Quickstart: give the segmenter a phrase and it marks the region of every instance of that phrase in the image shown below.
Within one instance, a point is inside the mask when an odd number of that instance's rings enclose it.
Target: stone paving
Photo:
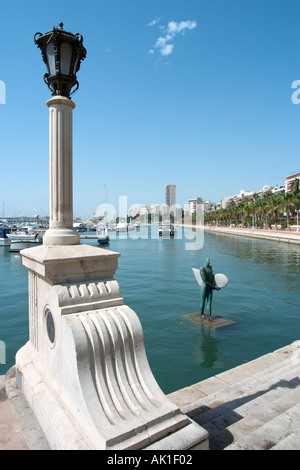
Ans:
[[[209,434],[209,450],[300,450],[300,340],[290,345],[235,368],[173,393],[168,396],[185,413],[206,429]]]
[[[209,434],[209,450],[300,450],[300,340],[259,358],[168,395],[168,398],[179,406],[181,410],[202,426]],[[5,376],[0,377],[0,450],[47,450],[49,447],[30,409],[15,385],[13,369]]]

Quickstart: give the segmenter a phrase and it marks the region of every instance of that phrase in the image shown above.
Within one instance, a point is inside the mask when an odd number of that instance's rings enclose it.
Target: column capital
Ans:
[[[66,97],[60,95],[56,95],[47,101],[46,104],[49,108],[54,105],[57,104],[62,104],[71,107],[73,110],[76,106],[76,104],[70,99]]]

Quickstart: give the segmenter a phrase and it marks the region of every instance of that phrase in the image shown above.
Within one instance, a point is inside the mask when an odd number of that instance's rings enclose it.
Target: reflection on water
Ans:
[[[215,233],[205,233],[203,249],[194,251],[185,249],[187,238],[169,239],[153,239],[146,237],[137,240],[113,238],[108,249],[120,253],[119,267],[115,275],[120,287],[125,303],[136,312],[142,324],[148,361],[158,383],[166,394],[197,382],[300,339],[300,295],[299,282],[300,260],[300,246]],[[0,247],[0,263],[2,270],[0,281],[0,339],[6,343],[7,366],[0,364],[1,375],[14,363],[15,352],[28,340],[27,270],[22,265],[20,256],[16,257],[4,247]],[[213,303],[213,314],[237,321],[234,325],[213,329],[199,323],[183,321],[183,316],[200,310],[200,289],[191,268],[200,268],[206,257],[210,258],[214,273],[224,273],[229,279],[229,285],[224,289],[214,292]],[[89,241],[85,243],[97,245],[97,241]],[[188,242],[192,233],[190,229]]]
[[[226,361],[220,350],[220,345],[217,339],[213,335],[213,329],[209,326],[201,324],[201,337],[198,344],[193,353],[195,362],[199,364],[202,368],[224,368]]]

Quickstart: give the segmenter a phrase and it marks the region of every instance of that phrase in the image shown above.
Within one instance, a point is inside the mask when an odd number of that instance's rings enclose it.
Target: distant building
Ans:
[[[225,197],[221,199],[220,204],[222,209],[226,209],[228,205],[229,205],[231,201],[234,201],[235,197],[236,196],[228,196],[230,197]]]
[[[296,179],[300,179],[300,173],[295,173],[295,174],[288,176],[285,179],[285,191],[286,193],[291,191],[291,183]]]
[[[241,198],[252,196],[254,193],[252,191],[246,190],[240,190],[240,192],[237,196],[237,197],[243,199]]]
[[[176,185],[167,185],[165,188],[165,203],[169,208],[173,206],[175,207],[176,201]]]
[[[274,195],[285,193],[285,186],[281,186],[277,185],[272,189],[272,194],[276,194]]]
[[[256,194],[260,196],[261,197],[262,197],[264,193],[268,191],[272,191],[273,187],[274,186],[268,185],[264,185],[262,188],[256,191]]]
[[[144,215],[148,215],[149,210],[147,206],[141,206],[133,208],[129,211],[129,212],[128,216],[133,218],[137,216],[138,215],[142,216]]]
[[[203,201],[203,204],[204,212],[213,211],[215,211],[217,208],[217,204],[213,202],[209,201]]]
[[[198,197],[197,198],[189,199],[188,204],[188,210],[190,215],[196,213],[197,207],[197,205],[203,204],[203,202],[202,198]]]

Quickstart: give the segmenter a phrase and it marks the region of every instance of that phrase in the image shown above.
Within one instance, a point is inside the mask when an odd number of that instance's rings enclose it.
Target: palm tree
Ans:
[[[299,230],[299,219],[298,219],[300,208],[300,193],[299,193],[294,196],[294,206],[297,213],[297,233]]]
[[[255,227],[256,216],[258,211],[258,202],[257,202],[254,200],[252,200],[249,205],[249,213],[252,217],[252,229],[256,228]]]
[[[294,194],[294,195],[298,193],[299,193],[300,189],[300,180],[299,178],[295,178],[295,179],[291,181],[290,186],[290,192]]]
[[[227,206],[225,210],[226,214],[225,217],[227,221],[227,224],[225,225],[228,225],[228,219],[229,221],[229,226],[231,226],[232,222],[232,218],[235,214],[236,210],[236,205],[234,201],[232,200]]]
[[[260,203],[259,201],[258,209],[260,214],[263,218],[264,224],[264,229],[268,228],[267,227],[267,216],[270,211],[270,204],[268,199],[266,197],[265,199],[261,199]]]
[[[270,214],[271,212],[275,220],[275,230],[279,229],[278,228],[277,224],[282,203],[281,199],[281,195],[274,195],[270,197],[271,201],[271,207]]]
[[[280,205],[281,211],[286,212],[287,225],[287,229],[290,230],[290,215],[293,209],[295,204],[294,201],[294,194],[290,192],[280,195],[281,199]]]

